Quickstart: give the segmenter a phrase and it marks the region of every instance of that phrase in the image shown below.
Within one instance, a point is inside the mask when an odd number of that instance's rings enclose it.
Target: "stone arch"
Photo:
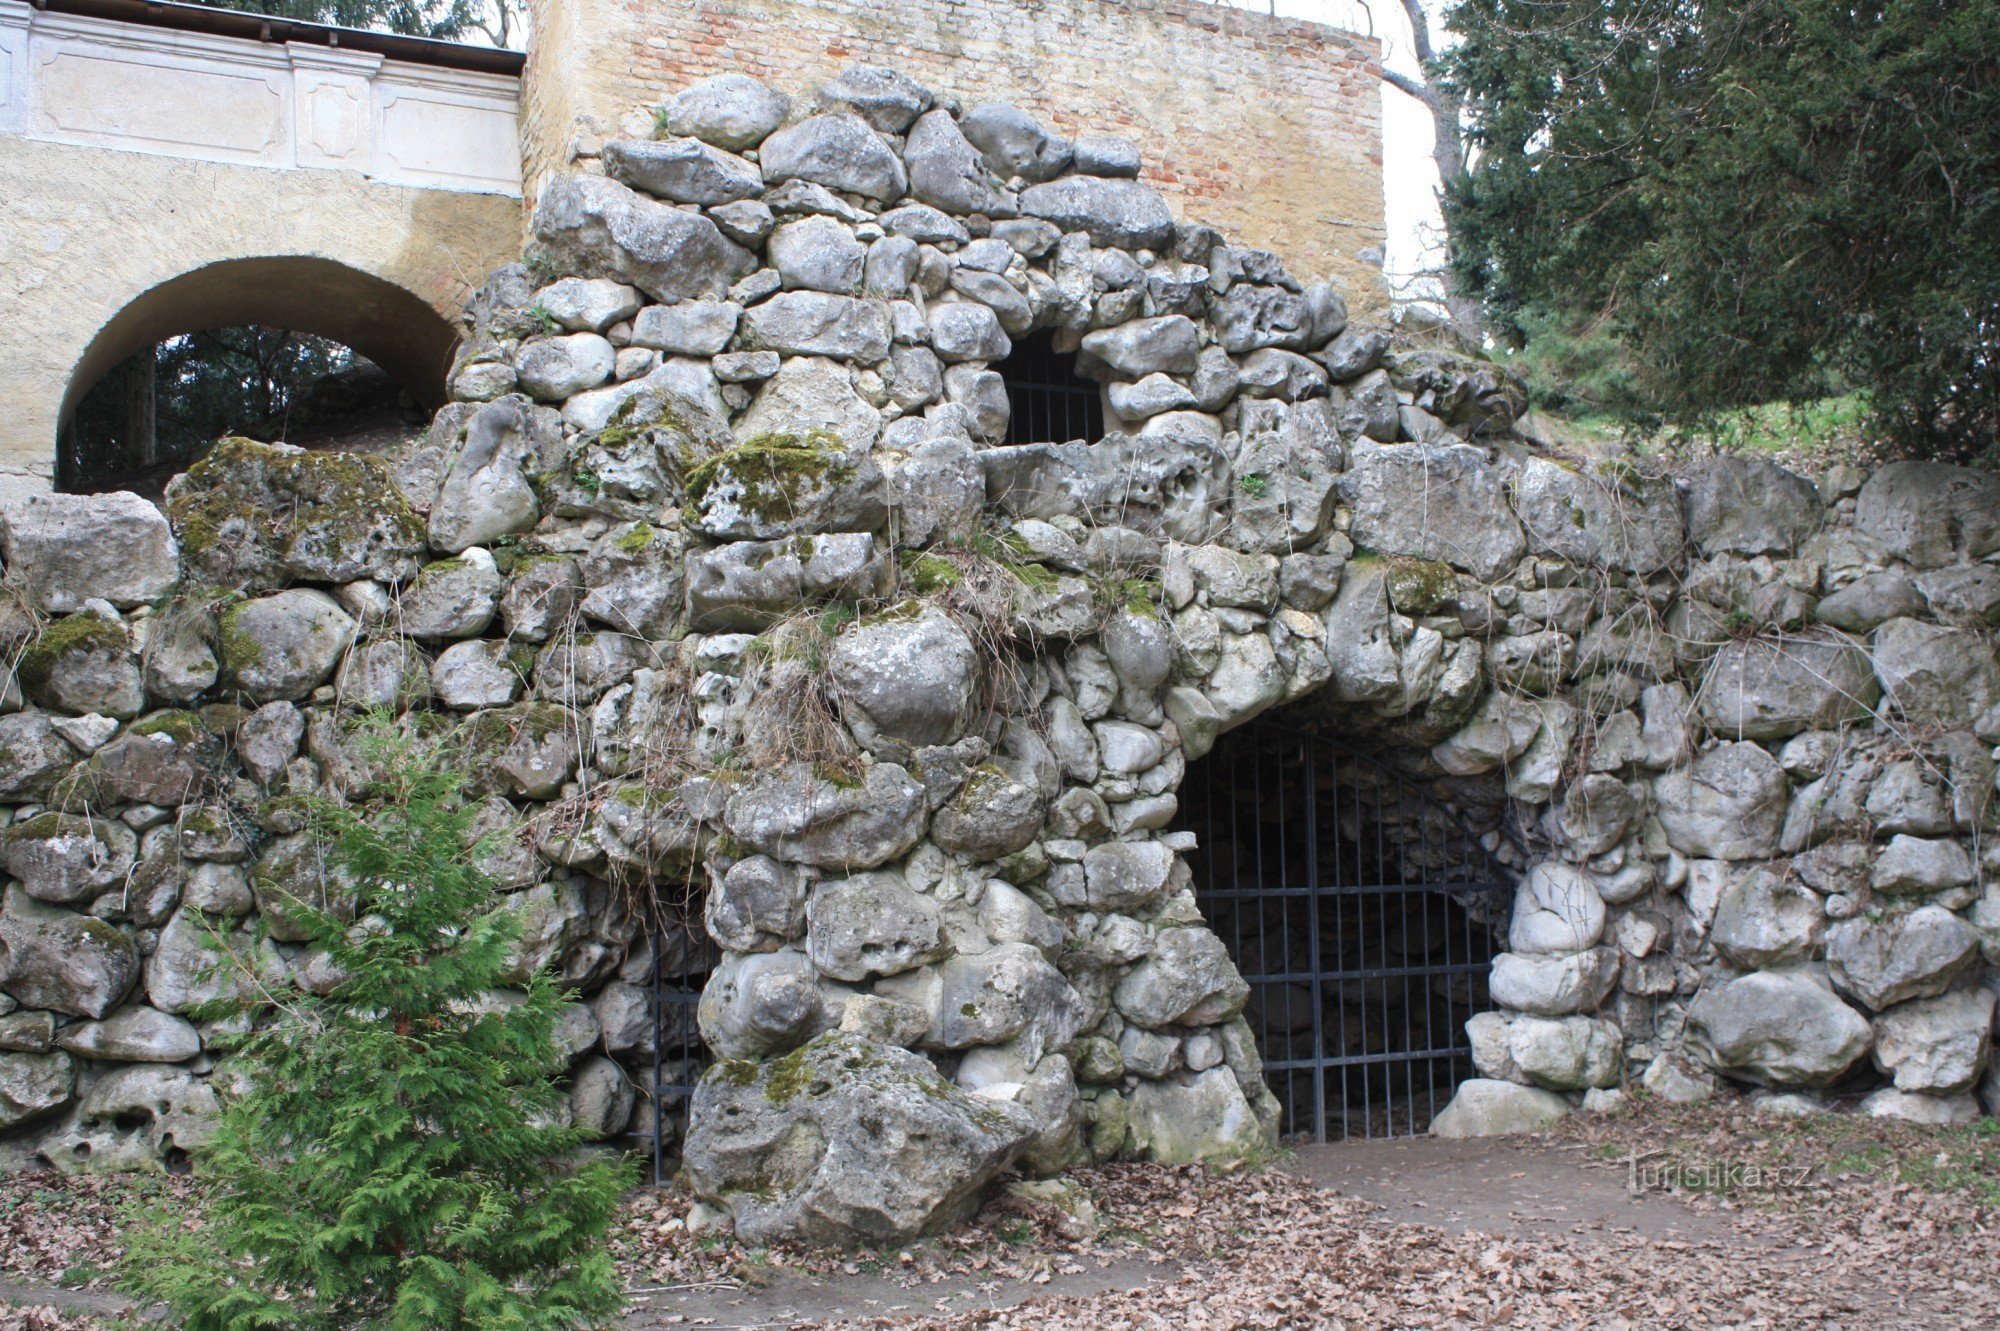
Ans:
[[[286,328],[342,342],[381,367],[428,410],[445,401],[445,380],[459,335],[454,325],[418,295],[388,280],[334,260],[308,255],[273,255],[222,260],[191,269],[146,289],[111,316],[91,339],[71,373],[63,395],[59,419],[66,426],[81,399],[119,362],[151,345],[178,334],[250,323]]]

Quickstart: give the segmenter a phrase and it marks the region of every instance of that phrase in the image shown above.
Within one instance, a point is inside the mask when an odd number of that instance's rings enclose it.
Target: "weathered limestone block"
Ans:
[[[6,582],[38,610],[56,615],[80,610],[89,599],[101,599],[122,610],[150,603],[164,596],[179,579],[178,549],[166,518],[150,502],[128,491],[99,494],[32,494],[0,509],[0,547],[4,547]]]
[[[1789,555],[1820,528],[1822,512],[1821,500],[1811,481],[1763,460],[1734,457],[1717,458],[1690,479],[1687,500],[1688,531],[1700,554]]]
[[[607,177],[563,173],[547,182],[537,201],[531,226],[537,239],[564,269],[580,275],[606,277],[630,284],[661,301],[722,296],[732,281],[755,268],[751,254],[724,237],[710,219],[645,197]]]
[[[1505,1081],[1477,1078],[1460,1083],[1449,1104],[1435,1116],[1430,1126],[1431,1135],[1447,1138],[1470,1138],[1540,1131],[1567,1114],[1571,1110],[1568,1102],[1553,1092]]]
[[[1974,987],[1901,1004],[1876,1017],[1874,1060],[1880,1071],[1892,1076],[1896,1090],[1955,1096],[1976,1085],[1989,1060],[1996,999],[1992,991]]]
[[[828,655],[829,677],[844,720],[861,746],[882,756],[956,740],[967,722],[977,665],[972,641],[951,617],[935,606],[916,601],[859,622],[835,640]]]
[[[1592,475],[1542,458],[1526,458],[1513,482],[1513,500],[1532,552],[1550,554],[1580,564],[1617,568],[1644,576],[1678,564],[1685,555],[1686,533],[1679,494],[1670,477]]]
[[[56,711],[129,718],[144,710],[146,698],[142,668],[126,625],[91,610],[53,621],[18,657],[17,677],[31,700]]]
[[[0,864],[18,880],[29,896],[44,902],[70,906],[89,899],[127,878],[135,862],[139,840],[129,828],[116,821],[69,814],[47,813],[9,827],[0,836]]]
[[[1560,1016],[1591,1011],[1599,1006],[1617,982],[1621,959],[1616,948],[1596,947],[1587,951],[1566,955],[1531,956],[1505,952],[1494,958],[1490,981],[1492,998],[1498,1006],[1544,1016]]]
[[[1705,751],[1688,766],[1665,774],[1654,781],[1655,804],[1670,845],[1688,856],[1720,859],[1761,859],[1775,855],[1787,806],[1788,787],[1783,770],[1768,752],[1751,742],[1725,742]]]
[[[1604,905],[1589,877],[1575,867],[1555,861],[1543,861],[1528,871],[1517,888],[1507,942],[1511,952],[1538,956],[1575,954],[1594,948],[1602,938],[1606,916]]]
[[[1247,1098],[1235,1074],[1226,1067],[1214,1067],[1185,1079],[1143,1080],[1130,1096],[1130,1121],[1133,1140],[1144,1157],[1165,1164],[1181,1164],[1204,1160],[1221,1162],[1256,1158],[1271,1150],[1274,1137]]]
[[[1733,739],[1765,740],[1785,738],[1805,730],[1828,729],[1870,717],[1880,692],[1868,654],[1845,636],[1823,632],[1819,634],[1788,634],[1778,638],[1737,639],[1724,644],[1711,660],[1699,693],[1698,716],[1713,733]]]
[[[17,885],[7,887],[0,915],[0,944],[4,944],[4,956],[0,956],[0,989],[23,1005],[86,1018],[102,1018],[125,998],[140,975],[141,961],[136,945],[123,931],[104,921],[37,901]]]
[[[1817,972],[1804,968],[1756,972],[1706,986],[1689,1007],[1688,1019],[1696,1053],[1714,1070],[1776,1087],[1791,1088],[1826,1085],[1838,1079],[1869,1049],[1872,1039],[1868,1021],[1840,1000]]]
[[[926,824],[923,788],[905,769],[892,763],[879,762],[868,765],[857,783],[847,784],[817,774],[806,764],[794,764],[754,775],[727,799],[722,822],[732,836],[761,853],[782,861],[853,871],[876,868],[909,852],[924,835]]]
[[[47,1116],[71,1102],[75,1093],[76,1063],[64,1052],[35,1054],[15,1053],[0,1055],[0,1129],[10,1129]]]
[[[1172,213],[1158,193],[1136,181],[1085,176],[1073,176],[1029,186],[1020,196],[1020,209],[1024,215],[1049,221],[1067,232],[1087,232],[1093,244],[1131,249],[1165,249],[1174,227]]]
[[[755,164],[691,136],[654,140],[615,140],[604,144],[602,159],[606,176],[661,199],[704,205],[720,205],[754,196],[763,190],[763,179]]]
[[[1863,485],[1857,499],[1854,521],[1857,532],[1877,542],[1886,552],[1921,569],[1937,568],[1958,560],[1978,560],[2000,549],[2000,479],[1989,473],[1939,463],[1897,462],[1881,467]]]
[[[1908,913],[1873,920],[1861,915],[1834,923],[1827,931],[1828,971],[1835,985],[1877,1012],[1904,1001],[1941,995],[1978,954],[1978,937],[1973,928],[1957,916],[1937,906],[1924,906]]]
[[[731,1213],[739,1241],[761,1245],[788,1238],[845,1246],[899,1244],[962,1220],[975,1208],[986,1186],[1015,1159],[1037,1130],[1034,1116],[1025,1107],[967,1094],[941,1077],[926,1059],[902,1049],[835,1032],[767,1065],[725,1060],[707,1073],[695,1095],[683,1160],[697,1195]]]
[[[891,572],[885,550],[870,533],[833,533],[772,542],[745,541],[688,553],[686,571],[688,614],[692,627],[703,632],[758,632],[805,603],[825,597],[862,598],[886,592]]]
[[[394,483],[383,460],[354,454],[311,451],[231,437],[220,442],[188,471],[170,482],[164,508],[179,544],[185,573],[196,583],[263,591],[293,580],[341,584],[363,578],[396,581],[412,576],[427,545],[426,526]]]
[[[1492,580],[1518,563],[1526,548],[1521,528],[1508,506],[1503,481],[1482,450],[1464,445],[1387,447],[1361,442],[1354,446],[1350,468],[1340,482],[1342,495],[1355,507],[1350,534],[1356,546],[1375,551],[1446,562],[1483,580]]]
[[[78,1023],[64,1028],[57,1040],[61,1048],[78,1056],[99,1061],[162,1063],[180,1063],[198,1056],[203,1043],[193,1023],[139,1003],[122,1008],[103,1019]]]
[[[1112,998],[1120,1014],[1140,1027],[1152,1029],[1173,1025],[1206,1026],[1228,1021],[1240,1012],[1250,993],[1222,941],[1205,927],[1161,929],[1151,955],[1119,980]]]
[[[886,141],[859,117],[851,114],[824,114],[812,116],[772,133],[760,146],[760,159],[764,179],[773,184],[795,179],[888,203],[906,194],[910,182],[903,163]]]
[[[987,763],[973,770],[955,795],[937,810],[932,822],[931,837],[940,847],[975,861],[996,861],[1018,852],[1033,842],[1042,825],[1046,807],[1039,788],[1011,778],[997,767]]]
[[[1739,968],[1748,970],[1807,960],[1821,947],[1825,928],[1825,910],[1817,894],[1774,867],[1761,866],[1734,875],[1720,893],[1709,933],[1710,941],[1724,958]]]
[[[814,967],[803,953],[785,947],[776,951],[751,954],[726,953],[703,990],[698,1013],[700,1036],[708,1048],[724,1059],[757,1057],[796,1048],[828,1025]]]
[[[806,906],[808,955],[820,973],[848,983],[895,975],[940,958],[947,949],[941,933],[938,908],[934,902],[910,889],[899,872],[875,871],[822,882],[814,888]]]
[[[725,73],[701,81],[670,97],[661,112],[661,125],[671,134],[692,136],[734,153],[754,148],[787,119],[791,106],[790,99],[747,74]]]
[[[1974,631],[1903,618],[1887,620],[1875,632],[1872,642],[1873,664],[1887,703],[1913,724],[1955,728],[1967,728],[2000,701],[2000,670],[1990,637]]]
[[[772,952],[805,933],[806,882],[799,871],[761,854],[735,861],[712,884],[706,900],[706,924],[711,937],[733,952]]]
[[[357,624],[332,598],[318,591],[296,589],[229,606],[220,617],[219,640],[224,682],[258,704],[279,700],[302,701],[329,677],[354,639]]]

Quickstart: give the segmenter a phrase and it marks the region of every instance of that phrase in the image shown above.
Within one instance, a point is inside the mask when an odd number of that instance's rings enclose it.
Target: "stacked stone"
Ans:
[[[1340,296],[1165,210],[1119,141],[1059,138],[1009,106],[957,109],[889,70],[853,69],[802,104],[733,75],[688,89],[660,112],[661,138],[606,145],[603,174],[557,177],[541,194],[530,263],[496,273],[475,303],[448,405],[420,445],[387,462],[229,440],[169,489],[167,519],[130,496],[42,499],[6,513],[19,684],[0,719],[6,891],[0,1103],[20,1154],[132,1163],[196,1143],[219,1074],[186,1008],[234,983],[332,984],[284,920],[288,898],[340,900],[300,838],[296,793],[362,794],[370,773],[350,734],[361,708],[423,713],[455,734],[497,845],[486,866],[525,926],[518,973],[547,964],[586,997],[571,1022],[576,1118],[607,1136],[651,1127],[652,950],[668,977],[707,977],[699,1033],[721,1061],[693,1100],[685,1164],[746,1237],[886,1241],[944,1222],[1010,1164],[1045,1173],[1127,1152],[1169,1160],[1254,1154],[1278,1131],[1234,964],[1197,909],[1175,816],[1181,776],[1227,730],[1285,704],[1356,733],[1470,822],[1522,877],[1474,1042],[1481,1072],[1437,1126],[1465,1132],[1536,1120],[1637,1077],[1663,1095],[1706,1094],[1727,1077],[1802,1100],[1823,1088],[1880,1084],[1872,1110],[1961,1117],[1987,1064],[1996,906],[1985,895],[2000,690],[1991,628],[2000,604],[2000,482],[1955,468],[1903,465],[1811,483],[1766,463],[1724,459],[1685,479],[1548,459],[1509,434],[1520,390],[1491,367],[1348,326]],[[1100,439],[1009,444],[1002,363],[1026,335],[1046,332],[1100,388],[1111,429]],[[219,976],[198,966],[212,932],[242,966]]]

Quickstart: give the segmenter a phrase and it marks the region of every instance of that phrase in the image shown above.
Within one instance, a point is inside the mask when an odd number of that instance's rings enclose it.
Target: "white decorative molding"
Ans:
[[[0,130],[40,140],[271,168],[348,171],[396,185],[519,196],[521,179],[518,133],[519,78],[408,63],[365,52],[293,43],[269,43],[37,11],[19,0],[0,0]]]

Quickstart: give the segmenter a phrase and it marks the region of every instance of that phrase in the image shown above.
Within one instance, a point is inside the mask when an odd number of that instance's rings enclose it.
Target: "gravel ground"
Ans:
[[[1323,1190],[1282,1168],[1235,1176],[1135,1164],[1087,1170],[1054,1199],[1006,1195],[963,1231],[902,1250],[838,1255],[781,1249],[752,1251],[684,1227],[687,1198],[673,1191],[635,1195],[616,1241],[634,1290],[743,1291],[785,1276],[828,1282],[884,1276],[913,1291],[971,1284],[1028,1301],[1071,1276],[1136,1258],[1157,1264],[1163,1277],[1143,1287],[892,1324],[948,1331],[982,1328],[1108,1331],[1132,1329],[1490,1327],[1555,1328],[1991,1328],[2000,1316],[2000,1126],[1936,1131],[1843,1116],[1790,1120],[1753,1116],[1739,1105],[1676,1108],[1646,1104],[1612,1117],[1574,1117],[1537,1142],[1586,1168],[1621,1172],[1629,1184],[1661,1191],[1704,1217],[1685,1240],[1610,1223],[1572,1234],[1469,1233],[1391,1220],[1374,1204]],[[194,1202],[197,1190],[184,1181],[68,1180],[44,1176],[0,1180],[0,1274],[17,1283],[99,1288],[115,1264],[122,1207]],[[0,1331],[98,1331],[89,1319],[27,1309],[0,1317]],[[841,1326],[890,1326],[880,1317]]]

